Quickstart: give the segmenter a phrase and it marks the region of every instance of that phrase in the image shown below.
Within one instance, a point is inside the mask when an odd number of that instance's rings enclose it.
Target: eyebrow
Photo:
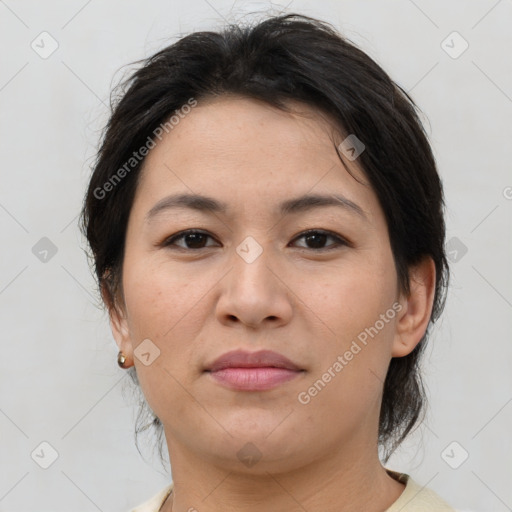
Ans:
[[[368,220],[362,208],[357,204],[341,195],[335,194],[322,195],[320,194],[308,194],[299,197],[287,200],[281,203],[278,208],[278,212],[283,216],[308,211],[319,207],[338,206],[349,212],[356,214],[365,220]],[[146,214],[146,222],[150,222],[155,217],[159,214],[167,210],[178,208],[187,208],[202,212],[221,213],[226,214],[228,209],[228,204],[218,200],[207,196],[196,194],[178,194],[165,197],[156,203]]]

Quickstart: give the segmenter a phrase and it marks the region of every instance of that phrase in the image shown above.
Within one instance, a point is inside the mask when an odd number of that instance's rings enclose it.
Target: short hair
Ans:
[[[189,34],[137,64],[143,64],[116,88],[117,98],[111,101],[111,115],[105,128],[82,209],[81,227],[90,245],[96,275],[103,299],[109,309],[118,305],[127,222],[144,160],[137,161],[118,181],[119,169],[154,135],[155,131],[193,98],[197,101],[228,95],[235,95],[262,101],[284,111],[290,111],[290,100],[301,102],[330,117],[345,135],[354,134],[366,146],[357,161],[377,196],[385,216],[400,289],[409,293],[409,268],[426,257],[434,259],[436,273],[434,304],[426,333],[412,352],[403,357],[391,359],[384,382],[378,434],[379,448],[383,448],[385,462],[416,425],[427,403],[419,365],[432,323],[436,321],[444,307],[449,272],[444,247],[445,231],[443,190],[427,135],[419,117],[420,110],[409,95],[370,57],[328,23],[299,13],[267,17],[262,21],[248,25],[230,24],[219,31],[202,31]],[[156,429],[162,457],[162,425],[143,398],[135,435],[137,447],[137,434],[153,425]],[[139,384],[134,366],[129,370],[134,383]],[[108,194],[104,194],[104,185],[111,182]],[[149,417],[149,423],[143,426],[139,421]],[[336,148],[342,162],[345,156]]]

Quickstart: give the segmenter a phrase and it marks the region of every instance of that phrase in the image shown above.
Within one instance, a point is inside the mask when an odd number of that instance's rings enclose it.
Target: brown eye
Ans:
[[[163,246],[168,247],[174,245],[181,248],[186,249],[200,249],[208,247],[205,243],[208,238],[213,238],[206,233],[200,231],[194,230],[188,230],[177,234],[167,239],[163,244]],[[184,242],[185,246],[174,243],[179,240]]]
[[[322,251],[323,250],[330,250],[348,244],[344,239],[339,236],[329,232],[322,230],[310,230],[303,233],[298,237],[295,238],[295,240],[304,239],[307,246],[305,248],[309,249]],[[336,240],[334,244],[331,244],[326,247],[325,248],[325,244],[328,239]]]
[[[315,251],[326,251],[338,248],[338,247],[350,245],[348,242],[336,234],[322,230],[308,230],[293,240],[304,239],[306,245],[301,247]],[[205,244],[209,238],[213,240],[213,237],[207,233],[196,230],[187,230],[174,235],[166,239],[161,246],[172,248],[178,248],[188,250],[198,250],[214,246]],[[335,242],[325,246],[329,239]]]

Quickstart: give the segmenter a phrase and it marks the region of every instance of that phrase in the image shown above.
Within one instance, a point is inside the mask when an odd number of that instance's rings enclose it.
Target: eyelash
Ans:
[[[326,248],[315,249],[315,248],[302,247],[301,249],[310,250],[316,252],[325,252],[337,249],[342,246],[352,246],[349,242],[340,236],[330,231],[317,229],[312,229],[302,232],[301,234],[294,238],[294,241],[312,234],[318,234],[325,235],[336,240],[336,243]],[[212,236],[205,232],[193,229],[189,229],[176,234],[164,240],[160,245],[169,248],[173,245],[175,241],[183,239],[186,235],[195,234],[204,235],[208,237],[213,238]],[[209,248],[210,246],[194,249],[185,247],[177,246],[178,249],[193,251],[198,251]]]

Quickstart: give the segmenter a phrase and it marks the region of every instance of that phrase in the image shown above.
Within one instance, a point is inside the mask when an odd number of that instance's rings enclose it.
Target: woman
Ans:
[[[118,362],[141,387],[159,433],[165,434],[174,482],[135,511],[140,512],[313,511],[451,511],[451,507],[431,490],[423,489],[408,476],[383,467],[394,450],[420,420],[425,397],[418,368],[430,326],[442,312],[448,275],[444,246],[443,193],[432,152],[412,101],[372,59],[327,25],[311,18],[293,14],[273,17],[251,27],[230,26],[222,32],[195,32],[149,58],[126,82],[106,129],[82,210],[83,229],[91,246],[96,275],[120,353]]]

